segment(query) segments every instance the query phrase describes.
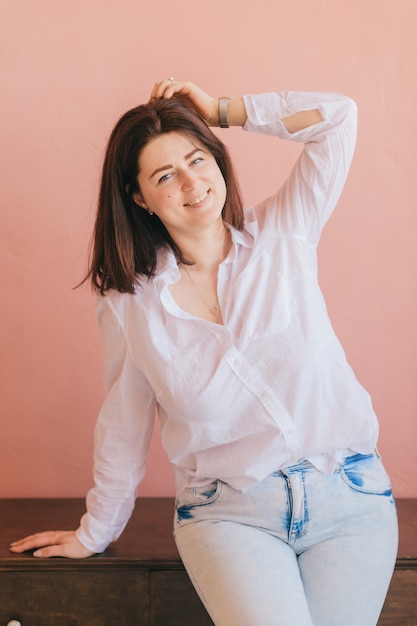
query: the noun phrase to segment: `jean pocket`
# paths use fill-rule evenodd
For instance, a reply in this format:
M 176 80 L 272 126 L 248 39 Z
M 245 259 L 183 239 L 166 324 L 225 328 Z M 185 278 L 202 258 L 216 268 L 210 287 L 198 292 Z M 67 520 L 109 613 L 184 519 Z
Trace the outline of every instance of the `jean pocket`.
M 200 487 L 190 487 L 186 488 L 179 493 L 176 499 L 176 513 L 177 523 L 180 523 L 186 520 L 191 520 L 195 518 L 196 511 L 200 508 L 214 503 L 218 498 L 222 490 L 222 481 L 216 480 L 211 483 Z
M 346 458 L 341 466 L 341 475 L 344 481 L 348 486 L 356 491 L 368 494 L 387 496 L 392 496 L 392 489 L 390 479 L 384 467 L 380 458 L 377 454 L 364 455 L 358 454 Z

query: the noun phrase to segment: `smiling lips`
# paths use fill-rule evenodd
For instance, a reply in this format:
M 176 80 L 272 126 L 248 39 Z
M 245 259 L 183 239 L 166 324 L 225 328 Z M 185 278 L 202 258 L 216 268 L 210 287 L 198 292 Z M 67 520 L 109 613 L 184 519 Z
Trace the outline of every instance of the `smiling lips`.
M 200 203 L 201 202 L 207 198 L 209 191 L 208 189 L 203 195 L 191 201 L 184 204 L 184 206 L 193 206 Z

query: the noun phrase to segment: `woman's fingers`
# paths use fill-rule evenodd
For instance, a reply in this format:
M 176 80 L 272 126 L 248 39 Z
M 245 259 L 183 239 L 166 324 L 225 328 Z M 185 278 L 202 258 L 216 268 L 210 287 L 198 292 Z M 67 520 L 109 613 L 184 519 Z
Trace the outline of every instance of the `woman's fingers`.
M 14 542 L 10 546 L 10 551 L 20 553 L 29 550 L 37 550 L 32 554 L 37 557 L 43 557 L 62 556 L 70 558 L 85 558 L 94 554 L 79 542 L 74 531 L 48 531 L 31 535 Z
M 28 536 L 12 543 L 10 549 L 15 552 L 21 552 L 32 549 L 42 547 L 49 544 L 50 545 L 55 543 L 56 531 L 45 531 L 47 532 L 38 533 Z
M 183 81 L 176 81 L 173 77 L 162 81 L 156 82 L 151 92 L 151 98 L 170 98 L 176 93 L 180 93 L 187 96 L 190 91 L 190 87 L 191 83 L 181 82 Z

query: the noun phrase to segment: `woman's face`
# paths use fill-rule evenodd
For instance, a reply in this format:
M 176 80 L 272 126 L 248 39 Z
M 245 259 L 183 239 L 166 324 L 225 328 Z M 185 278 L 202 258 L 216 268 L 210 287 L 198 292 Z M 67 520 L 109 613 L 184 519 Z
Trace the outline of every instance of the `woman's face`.
M 140 190 L 134 197 L 137 204 L 156 214 L 161 220 L 175 241 L 175 235 L 182 235 L 196 233 L 222 220 L 221 214 L 226 200 L 226 184 L 215 159 L 209 151 L 193 137 L 174 132 L 170 132 L 159 136 L 148 143 L 140 154 L 138 182 Z

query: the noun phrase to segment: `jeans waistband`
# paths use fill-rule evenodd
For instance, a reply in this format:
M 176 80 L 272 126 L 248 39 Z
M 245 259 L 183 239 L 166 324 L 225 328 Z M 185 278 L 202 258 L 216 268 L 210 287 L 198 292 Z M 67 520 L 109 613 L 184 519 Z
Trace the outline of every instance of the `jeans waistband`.
M 347 462 L 358 460 L 361 458 L 369 458 L 373 456 L 381 457 L 377 449 L 370 453 L 358 453 L 351 449 L 344 449 L 337 452 L 335 456 L 335 467 L 334 471 L 337 471 L 340 466 Z M 281 475 L 286 472 L 292 472 L 302 470 L 314 469 L 318 471 L 322 470 L 308 459 L 300 459 L 299 461 L 293 464 L 286 466 L 274 471 L 271 475 Z

